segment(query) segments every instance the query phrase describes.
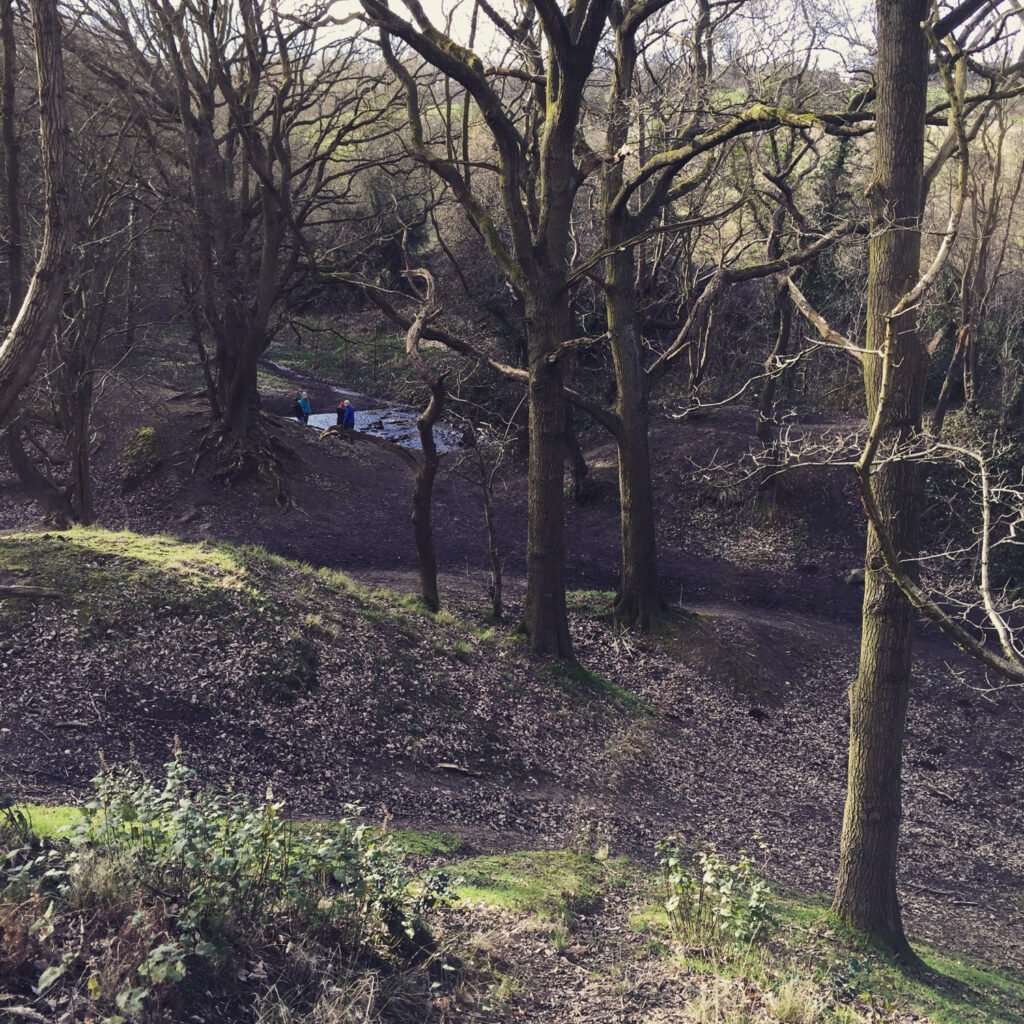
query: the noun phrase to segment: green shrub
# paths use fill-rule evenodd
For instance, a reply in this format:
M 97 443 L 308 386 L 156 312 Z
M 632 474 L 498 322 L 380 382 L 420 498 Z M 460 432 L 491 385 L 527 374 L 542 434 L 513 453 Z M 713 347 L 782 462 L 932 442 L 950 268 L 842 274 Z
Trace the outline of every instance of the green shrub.
M 185 1004 L 211 989 L 247 988 L 247 1003 L 256 1004 L 273 988 L 278 996 L 293 989 L 299 1002 L 328 985 L 343 986 L 369 964 L 376 972 L 390 962 L 397 971 L 428 959 L 435 949 L 420 916 L 447 896 L 447 881 L 440 874 L 411 879 L 389 835 L 347 819 L 314 828 L 296 828 L 281 816 L 282 805 L 269 794 L 260 806 L 200 789 L 190 768 L 177 758 L 167 765 L 164 783 L 155 785 L 124 769 L 105 769 L 94 781 L 96 794 L 80 824 L 57 846 L 29 835 L 8 809 L 5 832 L 10 852 L 0 883 L 0 963 L 8 959 L 13 977 L 0 980 L 15 990 L 28 979 L 38 997 L 69 996 L 113 1024 L 166 1012 L 178 1020 Z
M 711 846 L 686 852 L 676 838 L 670 837 L 658 845 L 659 863 L 665 888 L 665 910 L 676 937 L 690 945 L 706 949 L 724 945 L 748 945 L 763 937 L 772 921 L 768 903 L 770 890 L 766 882 L 761 878 L 753 861 L 743 853 L 736 862 L 728 862 Z

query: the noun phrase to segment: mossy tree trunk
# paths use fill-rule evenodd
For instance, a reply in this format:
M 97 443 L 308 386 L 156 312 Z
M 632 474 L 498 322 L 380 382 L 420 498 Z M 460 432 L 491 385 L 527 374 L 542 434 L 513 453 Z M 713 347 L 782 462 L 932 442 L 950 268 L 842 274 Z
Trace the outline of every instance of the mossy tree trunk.
M 658 572 L 653 490 L 650 465 L 648 383 L 641 360 L 642 347 L 638 338 L 633 287 L 633 259 L 629 253 L 616 253 L 606 261 L 606 308 L 617 387 L 614 411 L 619 485 L 621 556 L 619 583 L 614 609 L 617 623 L 642 631 L 650 630 L 658 621 L 662 608 Z
M 602 180 L 604 236 L 602 242 L 609 254 L 605 260 L 605 310 L 616 383 L 616 398 L 612 413 L 617 452 L 620 507 L 621 563 L 614 613 L 617 623 L 642 631 L 650 630 L 659 619 L 662 608 L 659 583 L 653 488 L 651 479 L 649 445 L 649 380 L 645 370 L 635 294 L 635 257 L 633 249 L 624 244 L 642 225 L 627 207 L 614 204 L 625 180 L 624 161 L 616 160 L 606 166 Z M 635 35 L 640 19 L 631 24 L 617 23 L 614 71 L 609 94 L 610 118 L 605 147 L 608 153 L 618 153 L 627 144 L 632 113 L 633 84 L 637 57 Z
M 540 286 L 527 305 L 527 333 L 530 350 L 528 397 L 529 444 L 528 467 L 527 586 L 522 625 L 535 652 L 569 658 L 573 656 L 568 626 L 565 592 L 564 467 L 565 435 L 565 411 L 562 364 L 548 359 L 569 336 L 569 313 L 565 299 Z
M 883 567 L 878 535 L 869 528 L 859 674 L 850 692 L 850 737 L 847 797 L 841 838 L 839 875 L 833 906 L 836 914 L 899 953 L 908 954 L 897 891 L 897 867 L 901 814 L 901 768 L 913 640 L 913 609 Z M 929 10 L 926 0 L 877 0 L 878 33 L 877 90 L 874 171 L 868 194 L 871 223 L 869 267 L 867 348 L 880 351 L 886 336 L 887 316 L 916 282 L 920 273 L 920 238 L 928 50 L 922 24 Z M 894 379 L 884 407 L 882 445 L 908 438 L 920 430 L 927 358 L 913 308 L 892 321 Z M 918 527 L 923 501 L 923 478 L 918 464 L 891 459 L 879 466 L 874 485 L 880 517 L 887 525 L 895 549 L 905 564 L 918 554 Z M 878 411 L 883 360 L 869 356 L 865 361 L 865 383 L 869 419 Z

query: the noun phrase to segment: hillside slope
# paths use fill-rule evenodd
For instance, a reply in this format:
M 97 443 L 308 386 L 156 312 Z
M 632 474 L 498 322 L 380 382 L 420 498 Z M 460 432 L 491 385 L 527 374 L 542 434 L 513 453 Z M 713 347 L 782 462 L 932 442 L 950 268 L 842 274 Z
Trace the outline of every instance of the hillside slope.
M 432 619 L 414 601 L 250 548 L 77 528 L 65 533 L 10 533 L 0 536 L 0 575 L 59 589 L 64 600 L 0 604 L 0 753 L 6 789 L 35 800 L 64 800 L 80 794 L 100 761 L 136 761 L 151 773 L 168 755 L 176 739 L 206 778 L 259 795 L 269 786 L 300 816 L 335 816 L 350 801 L 416 826 L 467 835 L 487 848 L 561 844 L 583 834 L 647 859 L 656 839 L 672 832 L 737 850 L 759 831 L 771 850 L 770 872 L 777 881 L 805 894 L 826 892 L 832 879 L 845 767 L 845 682 L 853 668 L 854 627 L 794 613 L 721 606 L 698 616 L 678 616 L 664 634 L 647 642 L 619 634 L 604 621 L 609 594 L 575 591 L 573 625 L 584 670 L 534 660 L 509 628 L 494 628 L 469 604 Z M 1018 694 L 996 702 L 970 699 L 948 685 L 940 648 L 924 644 L 910 729 L 903 891 L 912 932 L 966 953 L 1020 967 L 1024 922 L 1019 897 L 1023 853 Z

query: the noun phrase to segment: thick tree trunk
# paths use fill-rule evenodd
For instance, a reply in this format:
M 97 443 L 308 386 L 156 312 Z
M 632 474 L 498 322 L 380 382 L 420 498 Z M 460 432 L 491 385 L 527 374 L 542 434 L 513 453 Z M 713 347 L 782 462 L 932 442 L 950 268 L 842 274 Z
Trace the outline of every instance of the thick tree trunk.
M 914 611 L 884 569 L 877 535 L 869 527 L 860 668 L 850 694 L 850 741 L 847 797 L 841 841 L 839 873 L 833 907 L 838 915 L 900 953 L 909 953 L 902 922 L 896 884 L 901 807 L 902 746 L 910 682 Z M 869 189 L 871 224 L 867 347 L 880 351 L 889 328 L 893 333 L 894 378 L 883 422 L 882 444 L 910 436 L 920 430 L 927 355 L 919 337 L 914 309 L 887 324 L 887 316 L 920 276 L 920 230 L 928 52 L 922 24 L 928 13 L 927 0 L 877 0 L 878 27 L 877 98 L 874 177 Z M 875 479 L 878 507 L 901 559 L 913 559 L 917 553 L 923 477 L 917 464 L 892 460 L 878 469 Z M 878 408 L 882 375 L 881 358 L 865 359 L 865 382 L 869 419 Z
M 4 149 L 7 224 L 8 300 L 4 322 L 10 326 L 16 316 L 24 297 L 24 231 L 22 221 L 22 207 L 20 163 L 20 149 L 17 136 L 16 105 L 16 41 L 14 21 L 14 0 L 0 0 L 0 43 L 3 61 L 2 94 L 2 134 Z
M 615 622 L 643 632 L 655 627 L 663 610 L 657 570 L 656 536 L 649 451 L 649 443 L 646 408 L 635 412 L 627 410 L 620 393 L 619 409 L 620 432 L 617 438 L 620 508 L 621 560 L 619 587 L 614 606 Z
M 633 286 L 633 259 L 631 253 L 617 253 L 606 260 L 606 312 L 614 366 L 617 392 L 615 408 L 620 506 L 621 559 L 619 585 L 614 610 L 616 622 L 644 632 L 656 626 L 662 609 L 658 576 L 655 520 L 649 449 L 649 431 L 648 380 L 642 364 Z
M 548 358 L 570 336 L 568 307 L 565 296 L 537 285 L 526 312 L 530 354 L 528 397 L 529 437 L 528 479 L 527 582 L 522 625 L 535 653 L 572 659 L 573 655 L 568 623 L 565 596 L 565 546 L 563 473 L 565 434 L 565 417 L 562 363 Z
M 231 354 L 231 358 L 221 365 L 220 395 L 223 411 L 223 423 L 229 436 L 238 442 L 247 440 L 253 424 L 257 421 L 261 404 L 258 389 L 258 360 L 265 346 L 259 340 L 247 339 Z
M 64 72 L 61 45 L 61 26 L 55 0 L 32 0 L 34 42 L 38 72 L 40 139 L 45 194 L 43 239 L 38 261 L 30 285 L 13 324 L 0 348 L 0 428 L 13 413 L 18 396 L 30 379 L 50 337 L 63 300 L 71 249 L 71 229 L 68 215 L 69 193 L 67 149 L 68 135 Z
M 635 258 L 633 250 L 617 248 L 639 229 L 626 208 L 616 210 L 615 200 L 624 180 L 624 163 L 617 160 L 607 165 L 603 174 L 604 246 L 612 253 L 605 259 L 605 309 L 616 381 L 615 417 L 620 505 L 621 558 L 619 584 L 613 612 L 618 623 L 644 632 L 654 627 L 662 611 L 658 573 L 656 534 L 649 450 L 649 379 L 645 371 L 635 295 Z M 633 29 L 616 32 L 615 63 L 609 98 L 611 116 L 605 145 L 609 153 L 617 153 L 628 141 L 632 115 L 632 93 L 637 55 Z

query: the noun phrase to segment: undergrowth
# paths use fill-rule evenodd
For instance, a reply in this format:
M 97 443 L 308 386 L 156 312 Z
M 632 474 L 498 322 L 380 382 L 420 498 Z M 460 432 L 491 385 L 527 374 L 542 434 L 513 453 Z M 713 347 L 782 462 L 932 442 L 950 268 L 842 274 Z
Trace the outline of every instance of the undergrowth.
M 349 819 L 296 829 L 281 816 L 282 805 L 270 795 L 259 805 L 199 788 L 189 767 L 177 758 L 168 765 L 162 785 L 154 785 L 123 769 L 106 768 L 95 780 L 95 796 L 59 838 L 39 834 L 25 810 L 6 803 L 0 813 L 0 848 L 5 856 L 0 882 L 0 988 L 23 1001 L 30 1019 L 99 1019 L 109 1024 L 131 1021 L 179 1021 L 201 1012 L 203 1019 L 237 1022 L 271 1020 L 294 1021 L 430 1019 L 431 1000 L 446 984 L 445 964 L 422 917 L 450 895 L 446 877 L 438 872 L 412 876 L 391 836 Z M 345 1007 L 349 1017 L 325 1014 Z

